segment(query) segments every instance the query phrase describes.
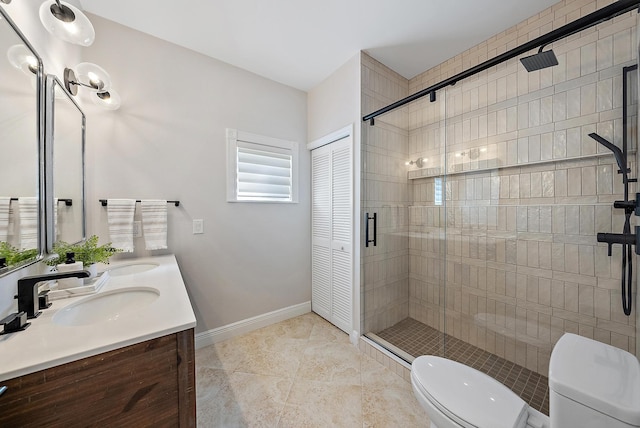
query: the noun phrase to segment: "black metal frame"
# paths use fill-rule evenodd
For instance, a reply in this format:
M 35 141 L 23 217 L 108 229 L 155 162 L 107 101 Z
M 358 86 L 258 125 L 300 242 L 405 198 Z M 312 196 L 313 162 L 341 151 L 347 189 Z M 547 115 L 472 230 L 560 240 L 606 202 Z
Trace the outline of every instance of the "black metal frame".
M 173 204 L 177 207 L 180 206 L 180 201 L 178 200 L 168 200 L 167 203 Z M 99 199 L 99 201 L 103 207 L 108 205 L 108 200 L 106 199 Z M 141 200 L 136 200 L 136 203 L 141 203 Z
M 450 85 L 454 85 L 460 81 L 529 51 L 552 43 L 573 34 L 640 7 L 640 0 L 619 0 L 614 3 L 598 10 L 537 38 L 482 63 L 411 95 L 363 117 L 363 121 L 370 121 L 371 126 L 375 123 L 374 118 L 400 107 L 425 96 L 430 95 L 431 101 L 435 101 L 435 92 Z

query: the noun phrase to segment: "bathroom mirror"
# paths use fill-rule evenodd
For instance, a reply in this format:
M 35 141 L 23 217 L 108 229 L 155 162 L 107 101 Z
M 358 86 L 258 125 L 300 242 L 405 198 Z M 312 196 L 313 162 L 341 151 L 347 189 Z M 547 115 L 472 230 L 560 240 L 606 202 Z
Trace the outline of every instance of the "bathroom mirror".
M 64 241 L 68 243 L 76 243 L 85 239 L 84 156 L 85 146 L 85 134 L 86 118 L 84 113 L 71 95 L 65 90 L 64 86 L 56 76 L 48 75 L 46 85 L 47 114 L 46 123 L 46 152 L 51 161 L 47 163 L 52 166 L 52 170 L 47 172 L 47 191 L 53 195 L 53 210 L 51 218 L 47 217 L 52 231 L 47 240 L 47 247 L 58 241 Z
M 41 59 L 4 10 L 0 7 L 0 94 L 0 145 L 2 152 L 3 163 L 0 172 L 0 257 L 5 257 L 7 266 L 0 269 L 0 275 L 4 275 L 14 270 L 39 259 L 42 252 L 42 192 L 40 188 L 40 161 L 43 155 L 41 142 L 43 135 L 41 108 L 43 107 L 43 68 Z

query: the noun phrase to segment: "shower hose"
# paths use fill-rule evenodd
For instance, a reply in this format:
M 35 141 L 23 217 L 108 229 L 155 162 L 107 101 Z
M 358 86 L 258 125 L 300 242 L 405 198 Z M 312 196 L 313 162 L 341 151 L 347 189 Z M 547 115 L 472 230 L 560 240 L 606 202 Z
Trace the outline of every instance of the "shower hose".
M 632 262 L 633 252 L 631 244 L 624 244 L 622 250 L 622 260 L 621 285 L 622 305 L 624 314 L 628 316 L 631 314 L 632 300 L 632 271 L 633 273 Z M 623 234 L 631 234 L 630 221 L 631 212 L 625 212 L 625 221 L 623 230 Z

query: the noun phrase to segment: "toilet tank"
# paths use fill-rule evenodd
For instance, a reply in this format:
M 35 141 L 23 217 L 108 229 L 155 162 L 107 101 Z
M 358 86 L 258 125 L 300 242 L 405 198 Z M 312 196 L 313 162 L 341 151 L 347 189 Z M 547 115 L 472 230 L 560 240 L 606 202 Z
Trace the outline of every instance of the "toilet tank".
M 565 333 L 552 350 L 549 372 L 550 404 L 550 419 L 551 427 L 558 428 L 572 427 L 591 428 L 599 428 L 640 427 L 640 364 L 635 356 L 621 349 L 570 333 Z

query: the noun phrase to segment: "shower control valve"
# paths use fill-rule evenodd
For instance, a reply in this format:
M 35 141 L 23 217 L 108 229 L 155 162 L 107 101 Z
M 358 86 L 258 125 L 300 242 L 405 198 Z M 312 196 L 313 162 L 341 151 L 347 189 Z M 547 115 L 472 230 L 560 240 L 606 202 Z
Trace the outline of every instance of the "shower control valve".
M 621 234 L 613 233 L 597 233 L 597 242 L 603 242 L 608 244 L 608 256 L 612 256 L 612 247 L 614 244 L 629 245 L 635 245 L 635 253 L 640 256 L 640 225 L 635 227 L 636 234 L 626 233 Z
M 614 208 L 619 209 L 624 209 L 626 214 L 631 214 L 635 212 L 637 214 L 635 215 L 640 215 L 640 208 L 637 203 L 636 200 L 626 201 L 615 201 L 613 204 Z

